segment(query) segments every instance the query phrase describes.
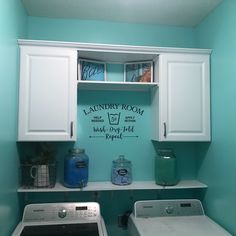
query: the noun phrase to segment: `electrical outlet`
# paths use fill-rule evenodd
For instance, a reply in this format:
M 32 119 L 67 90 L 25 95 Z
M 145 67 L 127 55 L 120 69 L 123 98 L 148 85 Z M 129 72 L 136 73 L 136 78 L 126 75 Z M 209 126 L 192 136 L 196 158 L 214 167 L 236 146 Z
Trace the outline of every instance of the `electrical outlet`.
M 127 229 L 128 224 L 128 220 L 130 215 L 132 211 L 130 210 L 126 211 L 123 215 L 118 215 L 118 227 L 122 227 L 123 229 Z
M 97 191 L 95 191 L 91 194 L 93 194 L 93 201 L 97 202 L 100 197 L 100 193 Z
M 123 229 L 124 226 L 122 221 L 123 215 L 118 215 L 117 221 L 118 223 L 118 227 L 122 227 Z

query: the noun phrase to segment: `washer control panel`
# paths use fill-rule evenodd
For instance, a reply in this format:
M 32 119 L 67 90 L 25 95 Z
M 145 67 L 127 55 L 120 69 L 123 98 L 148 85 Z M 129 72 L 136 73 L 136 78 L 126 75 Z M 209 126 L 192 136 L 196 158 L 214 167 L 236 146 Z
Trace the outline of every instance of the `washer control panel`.
M 183 199 L 179 200 L 157 200 L 139 201 L 135 203 L 134 208 L 134 213 L 135 217 L 156 217 L 175 216 L 189 216 L 200 215 L 204 215 L 204 211 L 202 205 L 200 201 L 195 199 L 185 200 L 186 199 Z
M 53 203 L 33 204 L 27 205 L 24 210 L 23 218 L 23 222 L 45 222 L 58 221 L 56 222 L 65 221 L 86 221 L 93 220 L 91 221 L 99 220 L 100 216 L 100 207 L 98 203 L 94 202 L 84 202 L 82 203 Z

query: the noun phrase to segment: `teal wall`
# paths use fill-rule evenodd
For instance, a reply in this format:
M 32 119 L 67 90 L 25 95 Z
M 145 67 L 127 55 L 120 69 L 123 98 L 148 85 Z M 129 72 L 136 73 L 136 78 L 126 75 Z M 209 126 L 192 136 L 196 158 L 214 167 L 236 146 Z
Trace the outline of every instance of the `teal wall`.
M 132 161 L 133 171 L 133 179 L 138 180 L 144 180 L 153 179 L 153 163 L 155 154 L 153 146 L 150 139 L 151 128 L 149 124 L 150 116 L 150 98 L 149 93 L 141 92 L 89 91 L 78 92 L 78 132 L 77 145 L 85 148 L 90 158 L 90 180 L 95 181 L 110 180 L 112 160 L 117 159 L 119 154 L 123 154 L 127 158 Z M 114 104 L 113 109 L 104 110 L 88 113 L 90 106 L 96 104 Z M 118 125 L 110 125 L 108 116 L 111 114 L 116 114 L 120 116 L 119 123 Z M 124 122 L 126 116 L 130 116 L 134 117 L 135 122 L 130 123 Z M 104 122 L 91 122 L 99 115 Z M 122 132 L 125 126 L 127 131 Z M 132 106 L 135 112 L 131 111 Z M 101 131 L 98 131 L 99 127 Z M 112 141 L 112 135 L 114 138 Z
M 236 175 L 236 151 L 235 147 L 236 117 L 236 94 L 235 90 L 236 86 L 236 72 L 235 68 L 236 58 L 236 33 L 235 29 L 236 15 L 236 1 L 229 0 L 225 0 L 217 9 L 196 28 L 196 38 L 198 47 L 209 48 L 213 49 L 211 60 L 211 85 L 212 107 L 212 142 L 210 146 L 204 145 L 199 150 L 199 157 L 204 157 L 199 159 L 198 167 L 199 171 L 198 175 L 200 180 L 206 183 L 209 187 L 205 199 L 205 204 L 207 212 L 210 216 L 229 230 L 236 236 L 236 225 L 235 218 L 236 206 L 235 202 L 236 196 L 236 189 L 235 185 Z
M 19 205 L 16 190 L 18 186 L 18 156 L 16 146 L 17 113 L 18 93 L 18 82 L 19 66 L 17 38 L 26 36 L 27 18 L 20 1 L 16 0 L 1 0 L 0 3 L 0 84 L 1 82 L 0 91 L 0 108 L 1 112 L 0 119 L 0 193 L 0 236 L 9 236 L 15 225 L 18 221 L 19 213 Z
M 153 166 L 154 162 L 156 143 L 152 143 L 150 139 L 151 135 L 150 114 L 150 98 L 149 93 L 121 92 L 104 92 L 98 91 L 82 92 L 78 92 L 78 137 L 76 145 L 85 148 L 90 158 L 90 180 L 94 181 L 105 180 L 110 180 L 110 172 L 112 160 L 116 159 L 120 153 L 133 162 L 133 168 L 134 180 L 149 180 L 154 178 L 154 170 Z M 195 34 L 193 28 L 162 26 L 156 25 L 120 23 L 100 21 L 92 21 L 69 19 L 57 19 L 37 17 L 29 17 L 28 38 L 32 39 L 51 40 L 57 40 L 117 44 L 147 45 L 162 46 L 185 47 L 193 47 L 195 44 L 194 38 Z M 108 103 L 129 104 L 137 106 L 144 111 L 144 115 L 141 117 L 136 114 L 137 120 L 134 134 L 139 136 L 136 140 L 133 138 L 128 138 L 114 141 L 101 139 L 92 139 L 88 137 L 95 134 L 91 131 L 94 126 L 91 121 L 91 116 L 85 116 L 83 110 L 87 109 L 92 105 L 103 104 Z M 174 144 L 177 153 L 178 161 L 178 166 L 180 178 L 195 178 L 196 174 L 196 168 L 194 144 Z M 114 80 L 114 78 L 123 79 L 123 71 L 115 71 L 108 80 Z M 59 164 L 63 162 L 63 152 L 58 155 Z M 97 115 L 103 115 L 106 113 L 96 112 Z M 173 144 L 168 144 L 167 147 L 173 147 Z M 107 113 L 112 111 L 103 111 Z
M 155 151 L 159 146 L 170 147 L 174 148 L 177 157 L 179 177 L 183 179 L 192 179 L 196 177 L 196 155 L 195 150 L 196 144 L 192 143 L 170 143 L 162 145 L 151 142 L 150 107 L 150 94 L 146 92 L 125 92 L 79 91 L 78 96 L 78 140 L 74 145 L 85 148 L 86 152 L 90 159 L 89 180 L 94 181 L 110 180 L 111 167 L 112 161 L 117 158 L 119 154 L 124 154 L 126 158 L 132 161 L 133 167 L 133 180 L 154 180 L 154 159 L 156 155 Z M 56 19 L 33 17 L 29 17 L 28 39 L 55 40 L 72 41 L 117 44 L 147 45 L 151 46 L 194 47 L 195 43 L 194 36 L 194 29 L 181 27 L 172 27 L 142 24 L 133 24 L 109 22 L 95 21 Z M 61 194 L 40 195 L 30 194 L 28 202 L 51 201 L 69 201 L 84 200 L 82 201 L 98 200 L 102 207 L 102 213 L 108 226 L 109 235 L 113 236 L 124 235 L 125 231 L 117 229 L 117 215 L 122 214 L 127 210 L 132 208 L 133 203 L 137 200 L 146 199 L 185 197 L 189 198 L 194 197 L 198 197 L 197 193 L 193 191 L 162 191 L 123 191 L 125 192 L 102 193 L 96 198 L 93 193 Z M 138 135 L 138 138 L 125 138 L 121 140 L 108 140 L 104 138 L 90 138 L 91 135 L 96 135 L 93 129 L 97 124 L 91 122 L 94 115 L 85 115 L 84 110 L 88 110 L 91 105 L 104 104 L 108 103 L 117 104 L 126 104 L 136 106 L 145 112 L 142 116 L 125 111 L 119 110 L 115 112 L 121 112 L 121 120 L 126 115 L 134 115 L 136 120 L 134 127 L 135 132 L 130 134 Z M 59 180 L 63 182 L 63 159 L 70 144 L 63 145 L 59 144 L 57 157 L 59 169 Z M 105 120 L 106 127 L 110 127 L 108 122 L 107 113 L 113 111 L 109 110 L 96 112 L 96 116 L 102 116 Z M 111 73 L 110 80 L 123 79 L 123 71 L 118 71 L 118 76 L 116 70 Z M 112 204 L 115 204 L 113 212 L 109 209 Z M 119 123 L 122 128 L 126 123 Z M 109 67 L 111 70 L 115 68 Z
M 234 71 L 236 34 L 234 28 L 236 5 L 235 1 L 226 0 L 207 18 L 197 28 L 170 27 L 154 25 L 122 23 L 95 21 L 55 19 L 35 17 L 26 17 L 19 1 L 13 0 L 5 1 L 1 0 L 0 11 L 0 44 L 1 52 L 0 77 L 2 86 L 0 88 L 0 108 L 2 112 L 0 119 L 0 186 L 0 236 L 7 236 L 18 219 L 19 206 L 16 191 L 18 183 L 18 176 L 17 171 L 18 161 L 15 141 L 16 137 L 18 72 L 18 49 L 15 38 L 21 38 L 86 42 L 160 46 L 213 48 L 213 52 L 211 61 L 212 115 L 212 144 L 190 143 L 177 143 L 159 144 L 150 142 L 150 126 L 148 126 L 150 110 L 149 106 L 150 100 L 148 93 L 122 92 L 80 92 L 78 98 L 78 141 L 75 145 L 85 148 L 90 158 L 90 180 L 108 180 L 110 176 L 111 161 L 121 154 L 132 160 L 134 168 L 134 179 L 139 180 L 144 179 L 148 180 L 154 177 L 153 163 L 156 149 L 160 146 L 173 147 L 177 156 L 179 176 L 184 179 L 198 178 L 207 184 L 209 188 L 206 193 L 204 203 L 208 214 L 219 223 L 236 235 L 236 227 L 234 219 L 236 191 L 234 187 L 236 161 L 234 157 L 234 132 L 236 128 L 234 121 L 236 114 L 234 107 L 236 82 L 234 82 Z M 140 108 L 145 109 L 145 114 L 141 119 L 139 116 L 136 128 L 140 139 L 125 141 L 91 140 L 86 132 L 92 128 L 89 117 L 84 115 L 83 110 L 88 108 L 92 104 L 101 104 L 107 101 L 114 103 L 140 104 Z M 90 200 L 96 200 L 100 202 L 110 235 L 123 235 L 124 231 L 116 229 L 116 216 L 131 207 L 135 200 L 142 199 L 159 199 L 179 197 L 202 197 L 201 193 L 186 190 L 182 191 L 128 191 L 112 193 L 101 193 L 97 196 L 92 193 L 44 194 L 29 194 L 27 202 Z M 62 182 L 63 157 L 72 144 L 55 144 L 58 146 L 59 178 Z M 115 208 L 111 213 L 110 206 L 115 202 Z M 23 148 L 26 153 L 28 148 Z
M 90 158 L 90 172 L 89 179 L 93 181 L 110 180 L 110 173 L 112 161 L 117 158 L 120 153 L 133 162 L 133 180 L 147 180 L 154 179 L 154 160 L 156 153 L 157 144 L 151 142 L 150 108 L 150 98 L 149 93 L 122 92 L 105 92 L 97 91 L 83 92 L 79 91 L 78 96 L 78 140 L 75 145 L 85 148 Z M 195 34 L 193 28 L 159 26 L 159 25 L 136 24 L 120 23 L 100 21 L 92 21 L 68 19 L 56 19 L 37 17 L 29 17 L 28 39 L 57 40 L 118 44 L 147 45 L 182 47 L 193 47 L 195 43 L 194 38 Z M 134 127 L 135 131 L 132 135 L 138 135 L 138 138 L 126 138 L 114 141 L 88 137 L 95 134 L 92 130 L 96 125 L 91 122 L 93 116 L 86 116 L 83 111 L 89 108 L 92 105 L 103 104 L 105 103 L 128 104 L 138 106 L 138 108 L 144 110 L 144 116 L 135 115 L 137 119 Z M 174 147 L 177 153 L 179 174 L 180 178 L 187 179 L 195 178 L 196 174 L 196 168 L 194 144 L 168 144 L 167 147 Z M 123 79 L 123 70 L 117 72 L 111 73 L 109 80 L 114 80 L 114 78 Z M 60 174 L 62 172 L 63 158 L 66 152 L 60 152 L 58 155 Z M 97 112 L 96 115 L 107 117 L 105 114 L 113 111 L 106 111 L 102 112 Z M 109 128 L 108 119 L 105 126 Z M 63 180 L 62 173 L 59 179 Z M 125 116 L 124 111 L 120 116 Z M 124 127 L 124 122 L 119 125 Z M 126 112 L 126 115 L 131 114 Z
M 73 19 L 57 19 L 37 17 L 29 17 L 28 38 L 33 39 L 54 40 L 86 42 L 97 43 L 105 43 L 143 45 L 186 47 L 194 47 L 194 29 L 191 28 L 163 26 L 146 24 L 136 24 L 120 23 L 100 21 L 77 20 Z

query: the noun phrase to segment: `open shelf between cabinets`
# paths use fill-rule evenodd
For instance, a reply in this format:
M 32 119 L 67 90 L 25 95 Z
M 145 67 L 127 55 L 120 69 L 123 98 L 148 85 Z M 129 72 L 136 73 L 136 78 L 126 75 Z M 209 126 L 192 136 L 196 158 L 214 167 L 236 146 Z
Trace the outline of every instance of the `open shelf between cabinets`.
M 156 82 L 147 83 L 135 82 L 122 82 L 104 81 L 83 81 L 79 80 L 78 83 L 78 89 L 85 90 L 114 90 L 133 91 L 147 91 L 154 87 L 158 87 L 158 83 Z
M 120 186 L 114 185 L 110 182 L 109 181 L 105 182 L 89 182 L 88 184 L 85 188 L 79 189 L 81 188 L 68 188 L 64 187 L 61 183 L 56 183 L 55 187 L 53 188 L 37 188 L 33 189 L 33 188 L 29 189 L 21 188 L 18 189 L 18 192 L 36 192 L 34 193 L 41 192 L 65 192 L 86 191 L 107 191 L 128 190 L 154 190 L 175 189 L 206 189 L 207 187 L 208 186 L 196 180 L 181 180 L 177 185 L 173 186 L 161 186 L 156 184 L 155 181 L 134 181 L 132 184 L 124 186 Z

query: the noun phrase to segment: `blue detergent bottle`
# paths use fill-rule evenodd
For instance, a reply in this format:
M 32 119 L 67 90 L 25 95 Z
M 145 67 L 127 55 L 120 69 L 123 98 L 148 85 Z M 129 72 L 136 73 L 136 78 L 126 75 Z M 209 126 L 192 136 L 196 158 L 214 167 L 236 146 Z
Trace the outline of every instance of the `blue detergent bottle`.
M 86 186 L 88 182 L 88 171 L 89 159 L 87 155 L 86 156 L 85 151 L 84 149 L 76 148 L 72 148 L 74 149 L 70 149 L 64 160 L 64 184 L 66 187 L 73 188 L 82 188 Z

